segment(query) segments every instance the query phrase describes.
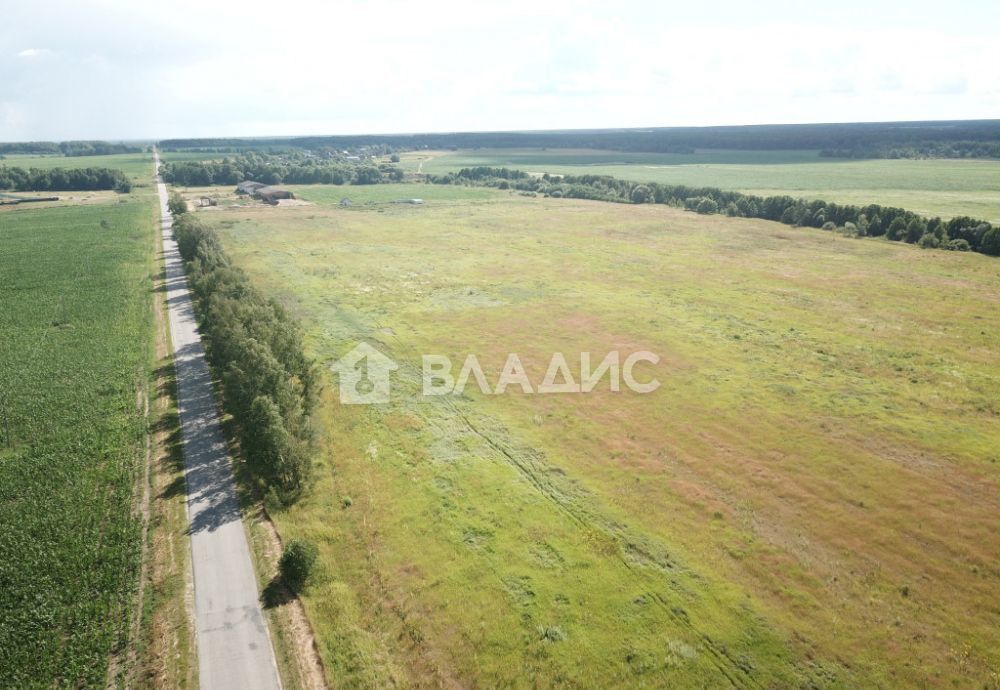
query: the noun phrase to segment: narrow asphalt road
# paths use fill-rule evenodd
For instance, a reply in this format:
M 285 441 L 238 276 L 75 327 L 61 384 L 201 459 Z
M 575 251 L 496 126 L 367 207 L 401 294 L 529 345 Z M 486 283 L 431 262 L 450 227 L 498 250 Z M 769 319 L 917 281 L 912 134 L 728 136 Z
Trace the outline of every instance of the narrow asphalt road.
M 242 519 L 226 445 L 182 263 L 172 231 L 172 220 L 167 205 L 167 192 L 164 183 L 157 177 L 160 205 L 169 316 L 177 381 L 179 414 L 182 431 L 189 525 L 191 540 L 200 685 L 205 690 L 275 690 L 281 688 L 274 653 L 259 601 L 257 585 Z M 158 171 L 159 155 L 154 154 Z

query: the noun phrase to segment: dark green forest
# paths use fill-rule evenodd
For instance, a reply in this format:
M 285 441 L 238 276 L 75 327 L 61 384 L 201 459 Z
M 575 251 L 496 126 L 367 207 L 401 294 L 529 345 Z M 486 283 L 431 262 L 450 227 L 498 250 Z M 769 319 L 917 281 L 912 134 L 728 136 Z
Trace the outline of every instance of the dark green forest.
M 369 147 L 398 150 L 463 148 L 587 148 L 634 152 L 690 153 L 697 149 L 776 150 L 815 150 L 826 156 L 849 157 L 1000 157 L 1000 120 L 971 120 L 967 121 L 925 121 L 911 122 L 691 127 L 535 131 L 324 136 L 248 139 L 229 138 L 164 140 L 159 144 L 163 150 L 194 150 L 228 152 L 271 149 L 348 150 Z
M 102 141 L 68 141 L 66 142 L 34 142 L 0 143 L 0 155 L 12 155 L 16 154 L 29 155 L 60 155 L 70 157 L 135 153 L 143 151 L 144 147 L 120 143 L 113 143 Z

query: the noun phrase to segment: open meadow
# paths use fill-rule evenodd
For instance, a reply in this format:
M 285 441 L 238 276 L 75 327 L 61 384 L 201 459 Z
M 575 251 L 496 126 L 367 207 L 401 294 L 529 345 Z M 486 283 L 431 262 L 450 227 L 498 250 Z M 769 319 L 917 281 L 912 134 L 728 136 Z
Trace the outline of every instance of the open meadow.
M 409 171 L 439 174 L 472 166 L 504 166 L 529 172 L 576 175 L 591 174 L 609 175 L 631 180 L 723 188 L 764 195 L 786 194 L 797 197 L 860 205 L 874 203 L 897 206 L 929 216 L 949 217 L 967 215 L 1000 224 L 1000 161 L 988 159 L 898 159 L 851 160 L 819 157 L 817 151 L 700 151 L 694 154 L 663 154 L 581 150 L 483 149 L 448 152 L 412 152 L 402 155 L 402 163 Z
M 326 367 L 364 341 L 396 361 L 390 404 L 341 405 L 335 375 L 328 373 L 318 418 L 324 442 L 314 488 L 293 507 L 273 515 L 283 539 L 306 537 L 319 545 L 321 572 L 302 598 L 332 687 L 450 686 L 455 687 L 1000 687 L 1000 402 L 1000 263 L 984 255 L 937 251 L 748 219 L 702 216 L 668 207 L 526 197 L 490 189 L 412 185 L 294 188 L 306 206 L 221 205 L 196 214 L 220 232 L 227 251 L 265 293 L 276 296 L 304 323 L 309 351 Z M 554 351 L 563 353 L 577 375 L 580 354 L 641 351 L 659 354 L 659 365 L 642 364 L 639 378 L 656 377 L 662 384 L 654 393 L 610 392 L 606 379 L 590 394 L 482 394 L 472 380 L 462 396 L 421 396 L 421 354 L 448 355 L 457 370 L 468 353 L 476 355 L 492 385 L 510 353 L 517 353 L 537 386 Z M 823 167 L 834 181 L 843 166 L 902 172 L 907 164 L 954 164 L 948 161 L 870 161 L 775 164 Z M 670 175 L 678 169 L 602 165 L 595 172 Z M 783 171 L 746 187 L 788 186 L 797 176 Z M 989 175 L 970 171 L 969 193 L 989 189 Z M 668 181 L 720 185 L 717 167 L 698 180 L 664 177 Z M 449 155 L 424 163 L 424 173 L 450 170 Z M 549 169 L 482 155 L 482 163 Z M 52 337 L 75 331 L 35 324 Z M 423 205 L 390 203 L 401 198 L 423 198 Z
M 134 597 L 139 578 L 142 540 L 140 506 L 147 428 L 145 405 L 153 362 L 152 274 L 154 270 L 154 206 L 149 196 L 135 194 L 82 205 L 11 206 L 0 211 L 0 442 L 0 687 L 103 687 L 115 680 L 132 633 Z

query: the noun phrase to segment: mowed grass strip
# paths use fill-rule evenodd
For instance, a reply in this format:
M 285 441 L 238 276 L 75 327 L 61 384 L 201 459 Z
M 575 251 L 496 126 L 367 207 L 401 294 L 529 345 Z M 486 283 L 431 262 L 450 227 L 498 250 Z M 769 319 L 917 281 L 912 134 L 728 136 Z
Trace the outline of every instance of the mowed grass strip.
M 141 521 L 134 511 L 133 498 L 144 455 L 144 398 L 152 360 L 151 272 L 153 268 L 153 205 L 146 196 L 123 203 L 9 211 L 0 216 L 0 526 L 0 687 L 66 686 L 87 687 L 104 686 L 111 656 L 124 647 L 141 551 Z
M 267 292 L 278 295 L 304 320 L 313 354 L 331 363 L 361 339 L 376 343 L 399 364 L 389 407 L 340 406 L 332 376 L 321 415 L 328 446 L 314 493 L 275 519 L 284 538 L 310 537 L 320 545 L 325 574 L 304 597 L 331 682 L 342 688 L 443 681 L 488 686 L 854 687 L 994 684 L 999 670 L 997 625 L 1000 429 L 995 395 L 1000 379 L 1000 275 L 995 258 L 928 251 L 877 240 L 857 240 L 755 220 L 705 217 L 668 208 L 503 195 L 459 203 L 442 199 L 419 206 L 336 207 L 339 187 L 314 206 L 201 212 L 220 229 L 229 252 Z M 509 351 L 519 353 L 537 384 L 552 353 L 606 352 L 657 351 L 662 388 L 652 395 L 482 396 L 421 400 L 418 395 L 420 354 L 477 355 L 494 382 Z

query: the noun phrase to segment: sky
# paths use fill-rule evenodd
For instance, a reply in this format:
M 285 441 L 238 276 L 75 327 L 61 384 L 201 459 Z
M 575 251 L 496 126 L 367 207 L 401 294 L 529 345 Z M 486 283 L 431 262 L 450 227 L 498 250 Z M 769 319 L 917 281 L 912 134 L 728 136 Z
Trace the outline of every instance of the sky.
M 422 132 L 1000 118 L 1000 4 L 997 0 L 786 2 L 770 0 L 727 2 L 509 0 L 504 2 L 368 1 L 363 2 L 170 0 L 159 4 L 140 0 L 0 0 L 0 141 Z

